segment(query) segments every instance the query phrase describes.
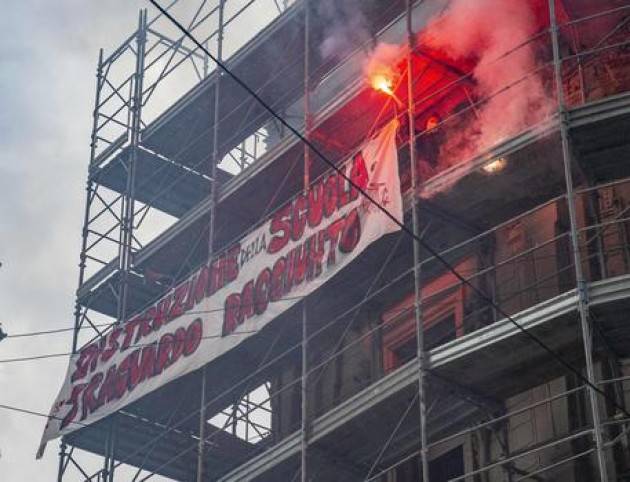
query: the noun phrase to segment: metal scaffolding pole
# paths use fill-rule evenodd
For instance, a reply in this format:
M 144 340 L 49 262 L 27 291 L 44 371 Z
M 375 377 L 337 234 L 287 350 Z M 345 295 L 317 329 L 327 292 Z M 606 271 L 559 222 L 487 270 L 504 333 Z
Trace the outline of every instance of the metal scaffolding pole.
M 592 335 L 589 317 L 588 287 L 583 273 L 581 256 L 579 248 L 577 219 L 575 209 L 575 196 L 573 186 L 570 145 L 567 114 L 564 97 L 559 40 L 559 32 L 556 15 L 555 0 L 549 0 L 550 22 L 552 42 L 555 80 L 557 97 L 565 180 L 566 184 L 568 210 L 570 221 L 570 237 L 578 294 L 578 306 L 583 342 L 587 378 L 591 385 L 588 389 L 594 428 L 593 432 L 596 445 L 596 451 L 601 482 L 608 482 L 608 478 L 597 392 L 593 388 L 597 383 L 595 377 L 592 353 Z
M 308 479 L 308 438 L 309 427 L 308 404 L 308 350 L 307 303 L 305 298 L 302 302 L 302 351 L 301 355 L 302 359 L 301 374 L 301 466 L 301 482 L 306 482 Z M 309 37 L 310 33 L 310 8 L 308 0 L 304 0 L 304 136 L 310 140 L 311 123 L 310 100 L 310 83 L 309 79 L 310 71 L 310 41 Z M 310 167 L 311 163 L 309 147 L 305 143 L 304 148 L 304 171 L 303 186 L 305 195 L 308 190 L 310 182 Z
M 90 146 L 90 157 L 88 171 L 88 180 L 86 186 L 86 203 L 85 205 L 79 266 L 78 283 L 78 290 L 83 285 L 85 278 L 88 236 L 89 236 L 90 213 L 93 197 L 93 180 L 90 172 L 96 155 L 96 150 L 98 142 L 98 133 L 99 111 L 102 87 L 103 85 L 103 50 L 101 47 L 99 54 L 96 75 L 96 92 L 94 105 L 91 137 Z M 72 340 L 72 353 L 76 353 L 79 346 L 79 333 L 82 327 L 83 321 L 83 315 L 79 299 L 77 294 L 74 307 L 74 328 Z M 66 458 L 70 455 L 66 455 L 67 445 L 62 438 L 60 444 L 58 477 L 57 478 L 58 482 L 62 482 L 67 464 Z
M 221 69 L 215 69 L 216 75 L 215 93 L 213 119 L 213 147 L 210 166 L 210 197 L 208 235 L 208 258 L 210 263 L 213 255 L 214 249 L 215 214 L 216 209 L 217 187 L 217 166 L 220 161 L 219 146 L 220 100 L 221 84 L 221 80 L 223 73 Z M 197 482 L 202 482 L 204 468 L 203 463 L 204 459 L 206 418 L 206 368 L 204 364 L 200 371 L 201 382 L 200 387 L 199 436 L 197 459 Z M 222 62 L 223 56 L 224 22 L 225 0 L 220 0 L 219 3 L 217 36 L 217 59 Z
M 102 478 L 103 482 L 114 482 L 115 459 L 114 457 L 115 443 L 115 419 L 112 415 L 108 424 L 106 440 L 104 463 L 102 471 Z
M 62 482 L 65 470 L 66 452 L 67 444 L 62 440 L 60 444 L 59 459 L 57 482 Z
M 118 309 L 117 322 L 123 322 L 126 318 L 129 287 L 129 273 L 132 263 L 133 239 L 135 200 L 135 184 L 136 166 L 140 139 L 145 55 L 147 23 L 147 10 L 140 10 L 139 21 L 136 39 L 137 46 L 136 53 L 136 63 L 131 107 L 130 146 L 129 162 L 126 167 L 127 173 L 127 179 L 126 188 L 122 200 L 121 236 L 119 250 L 119 270 L 121 274 L 120 287 L 118 295 Z
M 416 325 L 418 377 L 420 432 L 420 451 L 423 482 L 429 482 L 426 420 L 425 371 L 424 331 L 421 301 L 421 286 L 420 247 L 418 243 L 414 241 L 413 245 L 414 297 L 414 313 Z M 412 24 L 412 0 L 407 0 L 407 31 L 408 37 L 407 70 L 409 141 L 409 149 L 412 186 L 412 225 L 413 233 L 416 238 L 420 236 L 417 192 L 419 183 L 416 161 L 415 138 L 415 111 L 414 100 L 412 58 L 415 45 L 415 37 Z
M 307 397 L 308 399 L 307 381 L 308 377 L 307 340 L 307 307 L 306 300 L 302 300 L 302 305 L 302 372 L 301 395 L 301 468 L 301 482 L 307 482 L 308 478 L 308 434 L 309 426 Z
M 88 171 L 91 171 L 92 165 L 96 156 L 96 150 L 98 142 L 98 129 L 100 98 L 103 82 L 103 50 L 101 47 L 99 54 L 96 77 L 96 90 L 90 146 L 90 159 Z M 92 201 L 92 197 L 93 183 L 91 173 L 89 172 L 86 188 L 86 202 L 84 216 L 78 278 L 78 290 L 83 284 L 85 279 L 86 259 L 86 255 L 90 218 L 90 212 Z M 75 316 L 75 329 L 73 333 L 72 348 L 74 354 L 78 348 L 78 337 L 82 322 L 81 306 L 77 295 L 75 302 L 74 318 Z

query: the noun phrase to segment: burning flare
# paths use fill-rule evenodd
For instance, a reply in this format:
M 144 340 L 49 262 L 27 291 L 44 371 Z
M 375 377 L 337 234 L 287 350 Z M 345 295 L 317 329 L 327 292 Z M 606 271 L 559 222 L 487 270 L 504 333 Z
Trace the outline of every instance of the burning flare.
M 381 73 L 375 73 L 370 79 L 370 84 L 375 90 L 380 91 L 393 97 L 394 93 L 392 89 L 393 83 L 392 79 L 385 74 Z
M 396 68 L 403 57 L 404 53 L 403 49 L 398 45 L 379 43 L 367 58 L 363 67 L 365 78 L 370 86 L 375 90 L 383 93 L 393 98 L 397 103 L 401 103 L 396 97 L 394 90 L 394 86 L 399 76 Z

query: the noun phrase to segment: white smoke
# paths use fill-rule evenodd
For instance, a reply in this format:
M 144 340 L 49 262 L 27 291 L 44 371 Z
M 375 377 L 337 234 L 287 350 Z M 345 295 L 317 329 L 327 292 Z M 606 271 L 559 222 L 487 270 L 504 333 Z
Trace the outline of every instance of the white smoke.
M 324 27 L 324 39 L 320 46 L 320 52 L 323 58 L 341 58 L 360 46 L 369 42 L 371 38 L 369 23 L 363 12 L 361 0 L 345 0 L 341 1 L 331 0 L 321 0 L 317 3 L 316 12 Z
M 363 71 L 364 75 L 368 80 L 377 75 L 383 75 L 392 80 L 396 80 L 398 73 L 397 67 L 405 55 L 408 50 L 404 47 L 396 44 L 391 44 L 379 42 L 366 60 L 363 66 Z

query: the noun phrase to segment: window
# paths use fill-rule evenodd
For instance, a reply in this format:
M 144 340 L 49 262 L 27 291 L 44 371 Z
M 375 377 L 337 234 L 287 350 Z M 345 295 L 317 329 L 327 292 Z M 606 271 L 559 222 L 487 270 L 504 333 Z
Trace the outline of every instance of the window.
M 423 305 L 422 309 L 425 349 L 431 349 L 453 340 L 464 333 L 463 321 L 464 317 L 464 309 L 465 289 L 457 279 L 450 273 L 446 273 L 425 284 L 422 290 Z M 401 301 L 392 305 L 382 315 L 383 330 L 382 339 L 383 369 L 387 373 L 401 366 L 416 356 L 417 350 L 416 326 L 414 312 L 414 295 L 410 294 Z M 469 258 L 456 265 L 456 270 L 461 273 L 471 273 L 475 271 L 476 262 L 473 258 Z
M 405 320 L 403 330 L 392 330 L 386 333 L 384 337 L 385 354 L 384 358 L 386 367 L 386 372 L 403 365 L 407 362 L 416 357 L 417 351 L 417 340 L 416 325 L 414 317 Z M 457 330 L 455 313 L 451 312 L 441 318 L 436 320 L 425 321 L 424 342 L 425 349 L 429 350 L 433 348 L 455 339 Z

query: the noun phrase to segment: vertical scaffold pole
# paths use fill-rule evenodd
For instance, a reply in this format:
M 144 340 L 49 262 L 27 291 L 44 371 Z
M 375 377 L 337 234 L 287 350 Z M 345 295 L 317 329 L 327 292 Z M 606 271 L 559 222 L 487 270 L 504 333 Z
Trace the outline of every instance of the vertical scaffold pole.
M 215 68 L 216 77 L 214 107 L 213 116 L 213 144 L 210 167 L 210 195 L 208 234 L 208 259 L 211 261 L 214 249 L 214 242 L 215 220 L 217 185 L 216 181 L 217 175 L 217 166 L 220 161 L 219 138 L 220 106 L 220 98 L 222 73 L 221 69 Z M 206 368 L 204 364 L 200 371 L 200 376 L 201 380 L 200 387 L 199 432 L 199 437 L 197 459 L 197 482 L 203 481 L 206 417 Z M 224 21 L 225 0 L 220 0 L 218 14 L 217 45 L 217 58 L 220 62 L 223 57 Z
M 64 473 L 65 472 L 66 450 L 66 443 L 62 440 L 60 444 L 59 461 L 57 480 L 57 482 L 62 482 Z
M 559 31 L 557 21 L 555 0 L 549 0 L 550 22 L 551 31 L 558 111 L 560 119 L 560 129 L 567 197 L 567 201 L 570 224 L 570 237 L 578 294 L 578 306 L 583 342 L 587 378 L 593 387 L 596 383 L 592 353 L 592 334 L 589 317 L 588 287 L 583 272 L 579 247 L 577 220 L 575 209 L 575 195 L 574 195 L 567 115 L 564 97 L 559 41 Z M 594 429 L 594 434 L 599 472 L 601 482 L 608 482 L 605 452 L 597 392 L 590 386 L 588 390 Z
M 116 441 L 115 420 L 113 414 L 108 422 L 106 441 L 104 463 L 102 471 L 102 478 L 103 482 L 114 482 L 115 458 L 115 445 Z
M 306 482 L 308 479 L 308 439 L 309 429 L 308 398 L 308 344 L 307 307 L 306 298 L 302 302 L 302 351 L 301 356 L 302 360 L 301 373 L 301 475 L 301 482 Z M 304 137 L 310 141 L 311 122 L 310 89 L 310 9 L 309 0 L 304 0 Z M 303 186 L 305 195 L 308 190 L 310 182 L 310 169 L 311 163 L 309 147 L 305 143 L 304 148 L 304 171 Z
M 78 281 L 78 290 L 84 284 L 86 266 L 88 233 L 89 229 L 93 187 L 92 174 L 92 168 L 96 155 L 96 150 L 98 142 L 98 131 L 99 113 L 101 94 L 103 82 L 103 50 L 101 47 L 99 54 L 96 75 L 96 90 L 93 114 L 93 121 L 90 144 L 90 157 L 88 169 L 88 178 L 86 186 L 86 202 L 84 212 L 79 268 Z M 82 314 L 80 302 L 77 295 L 74 307 L 74 328 L 72 342 L 72 353 L 76 353 L 78 349 L 79 339 L 79 333 L 81 329 L 82 321 Z M 66 463 L 65 461 L 67 445 L 62 438 L 60 444 L 59 460 L 58 482 L 62 482 L 65 471 Z
M 119 270 L 121 275 L 118 304 L 118 313 L 117 322 L 123 322 L 126 318 L 129 287 L 129 273 L 132 263 L 133 240 L 135 201 L 135 180 L 137 159 L 140 140 L 142 106 L 143 86 L 145 63 L 145 53 L 147 22 L 147 10 L 141 10 L 139 16 L 139 24 L 136 39 L 137 46 L 136 55 L 136 62 L 133 91 L 131 105 L 130 148 L 129 161 L 127 168 L 127 181 L 125 191 L 122 200 L 121 239 L 119 250 Z
M 420 247 L 418 243 L 414 241 L 413 245 L 414 303 L 414 314 L 416 326 L 419 403 L 420 433 L 420 449 L 422 478 L 423 482 L 429 482 L 426 420 L 425 373 L 424 328 L 421 300 L 421 284 Z M 417 191 L 419 185 L 418 172 L 416 162 L 415 135 L 415 116 L 413 76 L 413 64 L 412 60 L 415 43 L 412 21 L 412 0 L 407 0 L 407 27 L 408 41 L 407 64 L 409 147 L 410 163 L 412 183 L 412 227 L 415 238 L 420 235 Z
M 308 375 L 307 340 L 308 336 L 307 327 L 307 307 L 306 298 L 302 302 L 302 362 L 301 405 L 301 467 L 300 471 L 301 475 L 301 482 L 308 482 L 308 437 L 309 428 L 308 409 L 308 388 L 307 383 Z
M 86 255 L 90 218 L 93 184 L 91 172 L 93 163 L 96 156 L 96 150 L 98 142 L 98 131 L 99 113 L 101 93 L 103 82 L 103 50 L 101 47 L 99 54 L 96 77 L 96 90 L 90 146 L 90 159 L 88 169 L 88 179 L 86 187 L 86 203 L 84 213 L 78 280 L 78 288 L 82 287 L 85 277 L 86 261 L 87 255 Z M 78 337 L 82 322 L 81 308 L 77 297 L 75 301 L 75 309 L 74 313 L 75 321 L 75 329 L 73 333 L 72 348 L 73 353 L 77 352 L 79 342 Z

